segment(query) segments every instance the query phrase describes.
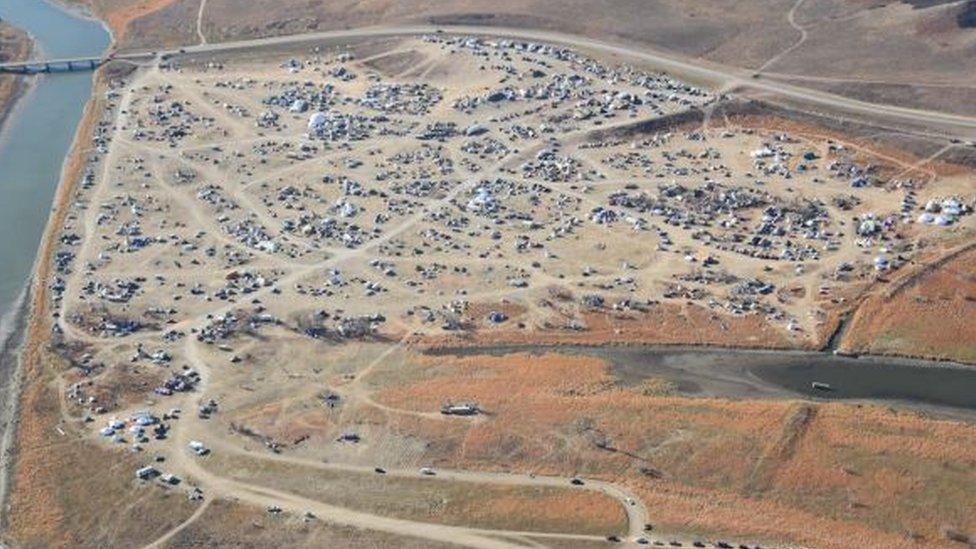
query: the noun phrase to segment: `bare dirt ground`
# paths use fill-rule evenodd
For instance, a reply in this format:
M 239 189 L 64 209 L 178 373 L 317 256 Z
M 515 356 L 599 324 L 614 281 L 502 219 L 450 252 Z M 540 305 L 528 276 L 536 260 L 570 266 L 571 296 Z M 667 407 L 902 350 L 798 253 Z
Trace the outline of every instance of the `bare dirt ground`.
M 24 60 L 29 57 L 32 46 L 29 36 L 21 30 L 5 22 L 0 21 L 0 62 L 7 62 Z M 0 125 L 1 127 L 24 84 L 23 79 L 17 76 L 8 74 L 0 74 Z
M 209 547 L 269 547 L 276 546 L 299 547 L 346 547 L 362 549 L 391 546 L 418 549 L 430 547 L 436 549 L 451 547 L 451 544 L 442 544 L 400 536 L 331 525 L 320 522 L 305 522 L 294 518 L 269 516 L 265 511 L 244 505 L 218 501 L 211 504 L 200 517 L 165 542 L 164 546 L 176 548 Z
M 102 20 L 111 30 L 115 43 L 119 44 L 130 43 L 137 43 L 140 39 L 129 35 L 130 29 L 134 21 L 144 18 L 158 11 L 165 9 L 179 0 L 65 0 L 66 4 L 83 8 Z M 161 41 L 156 47 L 163 45 Z
M 591 546 L 612 533 L 629 543 L 703 540 L 826 547 L 945 546 L 975 530 L 976 432 L 972 426 L 874 406 L 693 398 L 671 395 L 666 383 L 622 388 L 599 359 L 560 356 L 444 358 L 420 355 L 424 345 L 508 342 L 655 342 L 798 348 L 820 347 L 845 313 L 946 251 L 973 231 L 971 171 L 942 159 L 955 144 L 922 154 L 884 149 L 808 124 L 717 109 L 718 95 L 672 77 L 593 59 L 563 48 L 437 35 L 310 46 L 273 55 L 175 57 L 103 76 L 61 193 L 37 278 L 7 537 L 20 545 L 106 546 L 268 543 L 272 536 L 310 545 L 327 538 L 368 546 L 398 536 L 409 544 L 450 544 L 476 547 Z M 695 111 L 703 117 L 671 128 L 654 121 Z M 477 407 L 472 415 L 443 414 L 464 403 Z
M 480 1 L 460 0 L 445 2 L 371 0 L 366 2 L 253 1 L 242 4 L 233 0 L 207 0 L 203 10 L 200 0 L 85 0 L 116 30 L 121 47 L 146 48 L 196 43 L 206 36 L 211 42 L 316 31 L 402 23 L 475 24 L 558 30 L 587 36 L 633 42 L 733 66 L 760 70 L 777 79 L 803 78 L 805 83 L 857 98 L 972 114 L 973 62 L 972 3 L 958 2 L 800 0 L 767 0 L 747 3 L 614 0 L 595 9 L 590 1 L 496 1 L 488 11 Z

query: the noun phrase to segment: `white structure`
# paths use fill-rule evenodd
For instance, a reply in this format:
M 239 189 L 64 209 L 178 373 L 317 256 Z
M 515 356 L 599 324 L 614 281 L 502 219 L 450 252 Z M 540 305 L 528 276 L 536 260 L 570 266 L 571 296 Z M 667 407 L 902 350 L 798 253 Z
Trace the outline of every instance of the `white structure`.
M 327 119 L 326 114 L 320 111 L 318 111 L 310 115 L 308 123 L 308 130 L 311 134 L 319 131 L 325 126 Z

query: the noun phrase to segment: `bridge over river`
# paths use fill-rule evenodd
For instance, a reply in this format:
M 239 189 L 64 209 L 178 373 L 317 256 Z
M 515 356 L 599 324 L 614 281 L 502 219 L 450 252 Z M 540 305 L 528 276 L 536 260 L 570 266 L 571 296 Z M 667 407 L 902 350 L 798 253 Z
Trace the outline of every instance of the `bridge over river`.
M 92 71 L 108 61 L 116 59 L 144 59 L 154 57 L 153 53 L 129 53 L 102 57 L 84 57 L 60 59 L 0 63 L 0 73 L 29 74 L 88 71 Z

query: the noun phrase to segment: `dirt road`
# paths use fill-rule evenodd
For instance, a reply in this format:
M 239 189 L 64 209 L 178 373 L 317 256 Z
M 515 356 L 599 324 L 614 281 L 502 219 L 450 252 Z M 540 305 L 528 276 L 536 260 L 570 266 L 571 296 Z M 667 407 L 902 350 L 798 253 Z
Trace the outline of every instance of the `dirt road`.
M 720 86 L 725 85 L 756 90 L 849 114 L 877 117 L 891 122 L 923 124 L 952 136 L 968 139 L 976 139 L 976 118 L 967 116 L 871 103 L 796 85 L 754 77 L 751 71 L 729 67 L 627 44 L 620 44 L 552 31 L 513 28 L 457 25 L 453 26 L 394 26 L 312 33 L 230 42 L 202 44 L 161 53 L 168 54 L 185 53 L 214 53 L 266 46 L 282 45 L 320 40 L 368 37 L 424 35 L 446 30 L 454 33 L 543 41 L 619 55 L 650 63 L 664 70 L 695 79 L 708 81 Z M 145 52 L 124 55 L 144 58 Z

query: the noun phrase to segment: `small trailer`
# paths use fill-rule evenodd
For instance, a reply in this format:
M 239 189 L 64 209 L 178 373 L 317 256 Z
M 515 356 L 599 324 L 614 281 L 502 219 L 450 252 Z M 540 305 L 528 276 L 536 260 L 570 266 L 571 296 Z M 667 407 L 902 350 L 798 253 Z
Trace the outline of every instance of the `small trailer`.
M 441 407 L 441 412 L 443 415 L 466 416 L 471 416 L 479 414 L 480 410 L 477 405 L 472 403 L 456 404 L 447 403 Z

